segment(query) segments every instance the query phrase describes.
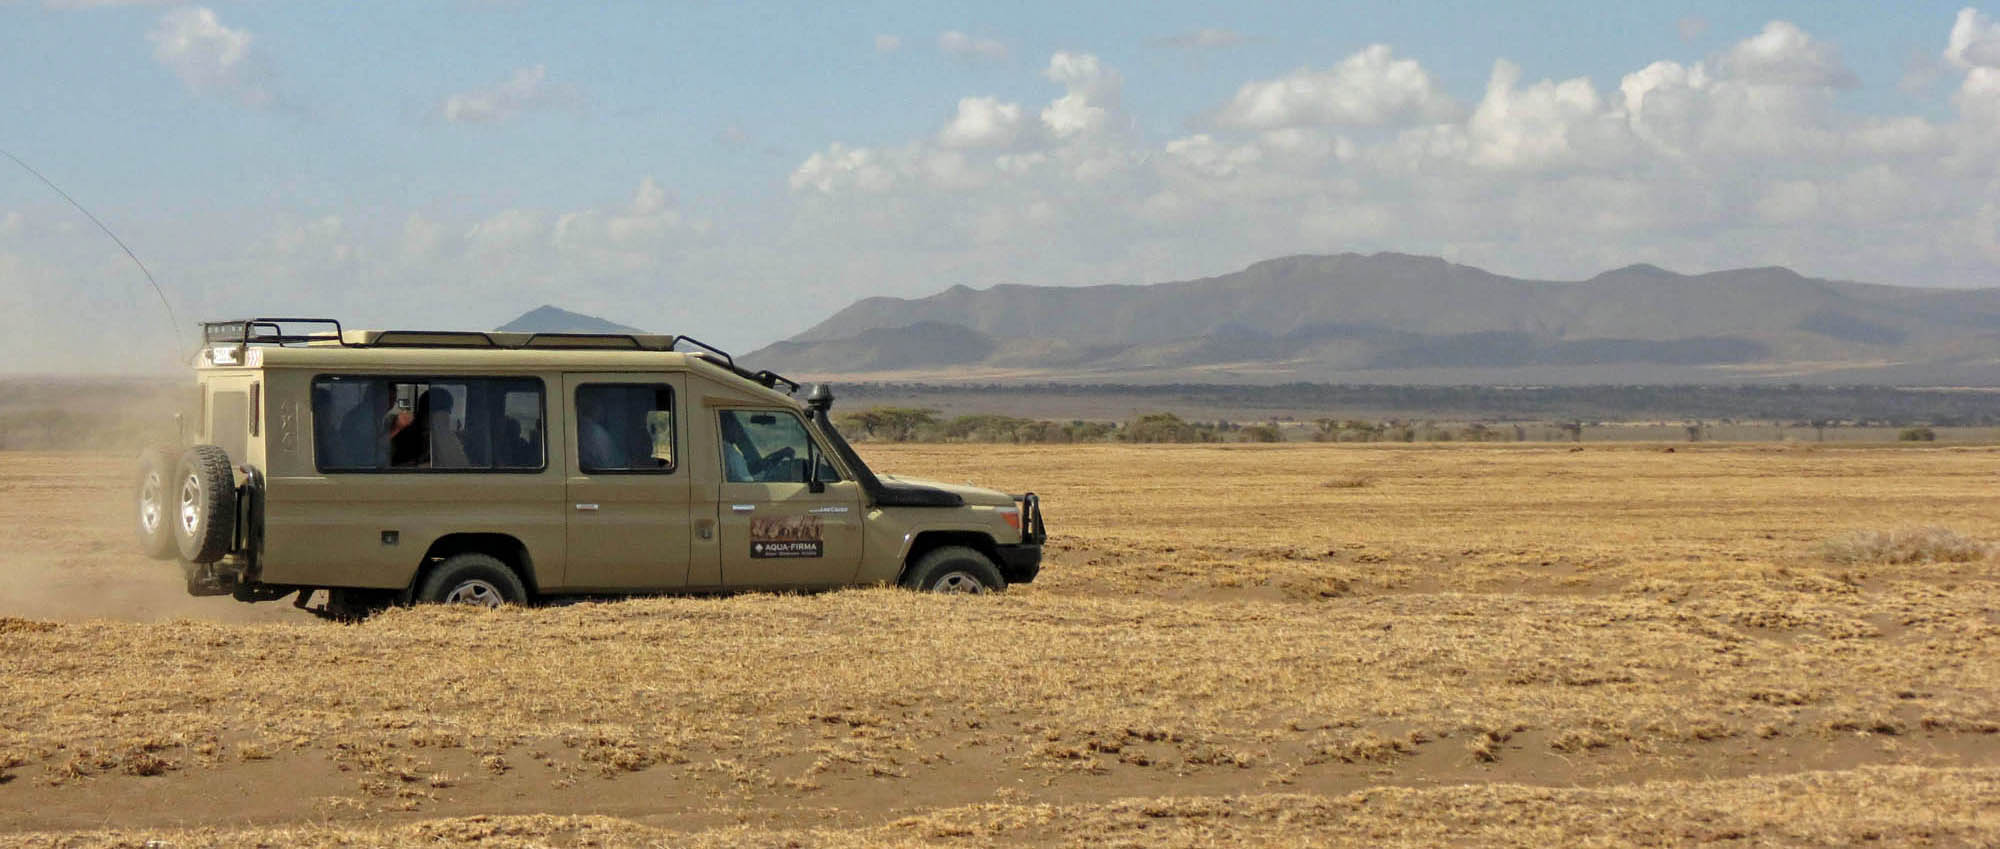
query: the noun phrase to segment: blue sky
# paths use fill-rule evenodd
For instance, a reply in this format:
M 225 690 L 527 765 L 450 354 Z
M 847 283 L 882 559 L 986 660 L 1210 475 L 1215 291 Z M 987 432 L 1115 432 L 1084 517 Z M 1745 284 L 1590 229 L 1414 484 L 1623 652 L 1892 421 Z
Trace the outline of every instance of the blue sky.
M 1274 254 L 1389 249 L 1438 254 L 1512 274 L 1571 278 L 1639 260 L 1690 271 L 1781 262 L 1812 274 L 1924 285 L 2000 284 L 1992 117 L 2000 111 L 2000 26 L 1962 3 L 1397 3 L 804 4 L 455 2 L 178 4 L 0 1 L 0 142 L 92 207 L 158 271 L 184 313 L 330 312 L 368 323 L 488 326 L 545 301 L 750 348 L 799 330 L 859 296 L 925 294 L 954 284 L 1144 282 L 1216 274 Z M 105 242 L 27 175 L 0 170 L 0 295 L 26 297 L 6 331 L 15 370 L 77 362 L 30 335 L 46 313 L 95 309 L 108 327 L 143 333 L 151 317 Z

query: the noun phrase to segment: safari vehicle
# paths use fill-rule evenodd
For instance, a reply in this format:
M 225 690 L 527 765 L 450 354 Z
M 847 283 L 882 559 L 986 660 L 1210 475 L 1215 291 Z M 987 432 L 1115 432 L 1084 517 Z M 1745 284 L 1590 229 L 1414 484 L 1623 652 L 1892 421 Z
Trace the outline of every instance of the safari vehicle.
M 203 324 L 204 345 L 195 360 L 201 402 L 180 447 L 145 451 L 138 476 L 136 522 L 140 546 L 151 556 L 182 561 L 190 593 L 264 602 L 294 596 L 299 607 L 342 618 L 400 602 L 503 604 L 574 595 L 812 589 L 888 583 L 935 592 L 992 592 L 1036 577 L 1046 534 L 1037 497 L 875 474 L 829 421 L 833 394 L 821 386 L 799 401 L 799 384 L 767 371 L 748 372 L 728 354 L 686 336 L 345 330 L 331 319 L 258 318 Z

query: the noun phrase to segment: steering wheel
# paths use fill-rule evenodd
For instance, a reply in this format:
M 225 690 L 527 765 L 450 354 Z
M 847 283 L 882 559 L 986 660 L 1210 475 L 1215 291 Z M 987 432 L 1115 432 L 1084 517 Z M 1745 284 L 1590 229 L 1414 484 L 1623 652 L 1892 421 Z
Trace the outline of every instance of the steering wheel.
M 785 445 L 767 456 L 763 456 L 749 462 L 753 476 L 761 479 L 768 470 L 795 457 L 794 448 Z

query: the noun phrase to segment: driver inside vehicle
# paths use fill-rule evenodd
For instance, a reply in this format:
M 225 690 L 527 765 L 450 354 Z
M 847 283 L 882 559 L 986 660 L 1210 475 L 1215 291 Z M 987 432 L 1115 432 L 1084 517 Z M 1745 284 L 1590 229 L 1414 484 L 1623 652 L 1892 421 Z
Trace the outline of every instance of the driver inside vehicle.
M 742 411 L 721 411 L 720 425 L 723 444 L 725 480 L 735 483 L 806 483 L 805 473 L 797 458 L 807 445 L 805 435 L 795 419 L 770 413 Z M 759 450 L 759 441 L 751 436 L 753 431 L 764 437 L 762 443 L 773 446 L 767 454 Z

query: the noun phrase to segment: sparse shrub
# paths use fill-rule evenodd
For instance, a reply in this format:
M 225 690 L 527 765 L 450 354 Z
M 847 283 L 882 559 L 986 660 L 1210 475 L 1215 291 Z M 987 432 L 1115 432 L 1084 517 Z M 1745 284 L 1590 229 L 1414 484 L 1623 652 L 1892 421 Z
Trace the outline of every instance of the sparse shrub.
M 1039 423 L 1029 419 L 995 414 L 977 414 L 958 417 L 943 425 L 943 435 L 948 439 L 985 442 L 1022 442 L 1022 432 Z
M 1246 442 L 1275 443 L 1283 441 L 1282 433 L 1275 423 L 1265 424 L 1248 425 L 1241 428 Z
M 1994 544 L 1968 537 L 1946 528 L 1929 527 L 1891 531 L 1858 531 L 1830 539 L 1822 543 L 1822 556 L 1830 562 L 1853 564 L 1871 563 L 1892 564 L 1906 564 L 1940 562 L 1974 562 L 1988 559 L 1994 552 Z
M 1936 434 L 1934 430 L 1928 427 L 1919 426 L 1905 429 L 1899 433 L 1898 440 L 1908 442 L 1931 442 L 1936 440 Z
M 1117 427 L 1111 423 L 1076 420 L 1064 425 L 1062 429 L 1069 442 L 1079 442 L 1107 441 L 1115 437 Z
M 844 414 L 838 417 L 837 423 L 843 432 L 859 435 L 869 439 L 880 439 L 893 442 L 909 441 L 917 436 L 920 430 L 937 425 L 936 410 L 928 409 L 888 407 L 876 407 Z
M 1124 441 L 1140 443 L 1187 443 L 1216 441 L 1214 430 L 1185 421 L 1173 413 L 1153 413 L 1143 415 L 1129 423 L 1120 434 Z

